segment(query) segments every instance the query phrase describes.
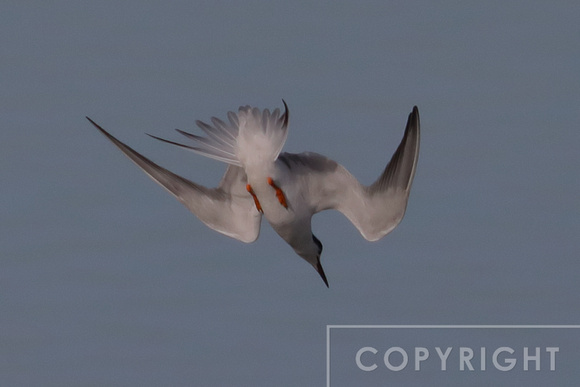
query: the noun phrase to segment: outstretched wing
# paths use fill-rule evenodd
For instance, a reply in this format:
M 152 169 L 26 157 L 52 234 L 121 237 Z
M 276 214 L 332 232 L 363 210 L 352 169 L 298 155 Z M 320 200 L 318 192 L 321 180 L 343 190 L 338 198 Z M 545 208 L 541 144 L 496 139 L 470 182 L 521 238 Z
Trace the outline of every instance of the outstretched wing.
M 245 187 L 247 178 L 242 168 L 233 165 L 229 165 L 218 187 L 213 189 L 209 189 L 203 186 L 196 184 L 161 167 L 115 138 L 89 118 L 87 118 L 90 122 L 148 175 L 172 194 L 209 227 L 223 234 L 247 243 L 255 241 L 258 237 L 260 228 L 261 214 L 256 210 L 252 197 L 246 192 Z
M 289 168 L 299 184 L 305 185 L 305 199 L 314 212 L 330 209 L 335 209 L 343 213 L 357 228 L 365 239 L 375 241 L 392 231 L 400 222 L 404 216 L 412 182 L 415 173 L 419 151 L 420 125 L 418 108 L 414 107 L 409 116 L 403 139 L 380 177 L 370 186 L 363 186 L 341 165 L 321 155 L 313 153 L 305 153 L 297 155 L 285 153 L 279 157 Z

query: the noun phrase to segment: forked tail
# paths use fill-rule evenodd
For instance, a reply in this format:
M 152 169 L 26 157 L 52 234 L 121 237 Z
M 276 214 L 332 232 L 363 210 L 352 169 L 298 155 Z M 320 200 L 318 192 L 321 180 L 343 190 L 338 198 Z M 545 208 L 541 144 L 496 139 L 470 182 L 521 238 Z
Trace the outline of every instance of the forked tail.
M 211 118 L 212 125 L 196 120 L 197 125 L 208 137 L 199 136 L 177 129 L 176 130 L 181 134 L 194 141 L 195 145 L 191 146 L 167 140 L 151 135 L 153 138 L 191 150 L 201 155 L 234 165 L 241 166 L 256 162 L 273 161 L 277 158 L 287 138 L 288 118 L 288 108 L 284 101 L 285 113 L 280 115 L 280 109 L 277 108 L 271 112 L 267 109 L 261 111 L 257 108 L 246 106 L 240 107 L 237 114 L 231 111 L 227 113 L 228 123 L 215 117 Z

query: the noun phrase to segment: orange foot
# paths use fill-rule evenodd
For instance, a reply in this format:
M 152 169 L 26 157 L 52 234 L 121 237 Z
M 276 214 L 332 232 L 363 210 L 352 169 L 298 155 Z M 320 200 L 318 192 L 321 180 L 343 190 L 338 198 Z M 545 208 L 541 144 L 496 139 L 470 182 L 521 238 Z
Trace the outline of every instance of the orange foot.
M 247 191 L 251 194 L 254 200 L 257 210 L 261 213 L 263 213 L 262 207 L 250 184 L 247 184 L 246 187 Z
M 285 196 L 282 190 L 276 185 L 271 177 L 268 177 L 267 181 L 269 185 L 273 187 L 274 188 L 279 202 L 283 207 L 288 208 L 288 207 Z

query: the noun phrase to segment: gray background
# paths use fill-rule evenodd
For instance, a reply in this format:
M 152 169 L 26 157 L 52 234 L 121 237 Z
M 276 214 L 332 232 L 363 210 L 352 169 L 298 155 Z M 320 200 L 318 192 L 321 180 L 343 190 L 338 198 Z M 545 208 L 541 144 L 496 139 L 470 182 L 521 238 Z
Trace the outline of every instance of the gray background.
M 325 380 L 325 326 L 329 324 L 578 324 L 579 195 L 580 7 L 575 1 L 401 2 L 136 2 L 8 2 L 0 4 L 0 182 L 0 385 L 279 385 L 323 385 Z M 285 98 L 290 108 L 291 120 L 286 152 L 317 151 L 342 163 L 366 185 L 376 178 L 397 146 L 412 105 L 419 105 L 422 123 L 421 155 L 406 217 L 394 232 L 379 242 L 367 243 L 340 213 L 325 212 L 314 218 L 314 231 L 325 247 L 322 259 L 331 287 L 327 290 L 315 271 L 301 259 L 264 223 L 260 239 L 249 246 L 209 230 L 174 199 L 148 179 L 83 118 L 88 115 L 125 142 L 162 165 L 208 187 L 218 184 L 225 165 L 150 139 L 144 132 L 172 138 L 174 128 L 195 131 L 193 120 L 221 116 L 243 104 L 274 108 Z

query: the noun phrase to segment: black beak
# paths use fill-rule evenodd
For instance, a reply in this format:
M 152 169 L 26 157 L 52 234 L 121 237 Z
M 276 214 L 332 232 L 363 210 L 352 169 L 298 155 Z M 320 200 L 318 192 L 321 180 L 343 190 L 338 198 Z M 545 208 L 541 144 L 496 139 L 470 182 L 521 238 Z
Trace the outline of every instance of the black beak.
M 326 277 L 325 273 L 319 260 L 316 267 L 316 269 L 317 271 L 326 285 L 328 288 L 329 286 L 328 281 Z

